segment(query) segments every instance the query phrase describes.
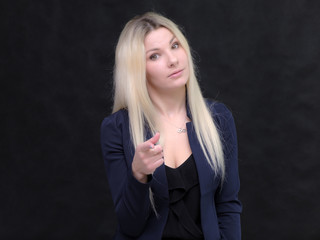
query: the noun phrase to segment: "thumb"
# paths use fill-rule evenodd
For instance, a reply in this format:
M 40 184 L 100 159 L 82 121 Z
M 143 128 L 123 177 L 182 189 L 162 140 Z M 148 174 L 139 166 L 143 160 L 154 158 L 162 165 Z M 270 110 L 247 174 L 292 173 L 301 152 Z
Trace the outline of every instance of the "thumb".
M 159 141 L 160 137 L 160 133 L 158 131 L 153 137 L 146 141 L 149 143 L 153 144 L 154 145 Z
M 160 133 L 156 133 L 153 137 L 144 142 L 140 145 L 139 146 L 138 150 L 141 151 L 147 151 L 155 147 L 153 146 L 159 141 L 160 137 Z

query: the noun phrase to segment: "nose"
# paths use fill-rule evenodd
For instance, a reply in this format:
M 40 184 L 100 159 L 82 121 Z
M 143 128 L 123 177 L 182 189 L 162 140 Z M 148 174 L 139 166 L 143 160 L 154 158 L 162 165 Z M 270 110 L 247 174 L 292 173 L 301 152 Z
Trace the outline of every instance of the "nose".
M 178 63 L 178 59 L 176 55 L 172 53 L 168 53 L 168 65 L 171 69 L 171 67 L 175 67 Z

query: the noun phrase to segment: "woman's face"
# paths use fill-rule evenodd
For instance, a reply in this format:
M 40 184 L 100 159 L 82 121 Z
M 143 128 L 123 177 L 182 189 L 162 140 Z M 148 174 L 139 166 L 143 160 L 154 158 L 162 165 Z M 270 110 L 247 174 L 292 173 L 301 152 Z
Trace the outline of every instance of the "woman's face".
M 163 27 L 156 30 L 151 31 L 145 38 L 144 42 L 146 53 L 146 70 L 147 84 L 149 91 L 167 92 L 170 90 L 174 90 L 182 87 L 183 89 L 189 78 L 189 67 L 187 55 L 184 49 L 181 47 L 179 42 L 175 36 L 166 28 Z

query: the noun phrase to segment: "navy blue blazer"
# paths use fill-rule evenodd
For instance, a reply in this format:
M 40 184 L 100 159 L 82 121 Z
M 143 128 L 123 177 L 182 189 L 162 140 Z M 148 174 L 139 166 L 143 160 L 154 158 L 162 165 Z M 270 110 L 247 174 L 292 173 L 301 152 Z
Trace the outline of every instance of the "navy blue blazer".
M 101 137 L 102 151 L 109 185 L 114 204 L 118 222 L 118 227 L 114 239 L 119 240 L 133 239 L 150 240 L 160 240 L 167 220 L 169 205 L 168 187 L 164 164 L 156 169 L 151 180 L 145 184 L 139 182 L 133 177 L 131 166 L 135 151 L 130 138 L 128 112 L 124 109 L 116 112 L 103 120 L 101 127 Z M 225 105 L 208 101 L 207 103 L 211 111 L 212 115 L 221 135 L 224 148 L 226 171 L 226 178 L 221 188 L 220 176 L 216 176 L 207 162 L 197 139 L 195 131 L 192 123 L 192 117 L 188 110 L 188 116 L 191 120 L 187 125 L 187 130 L 190 146 L 195 160 L 199 178 L 201 196 L 200 197 L 201 221 L 204 237 L 209 240 L 224 239 L 232 240 L 235 239 L 241 239 L 240 216 L 242 208 L 240 201 L 238 199 L 238 193 L 240 185 L 238 170 L 237 141 L 235 125 L 232 115 Z M 151 187 L 158 216 L 156 216 L 151 206 L 149 196 L 149 188 Z M 147 138 L 151 137 L 149 132 Z

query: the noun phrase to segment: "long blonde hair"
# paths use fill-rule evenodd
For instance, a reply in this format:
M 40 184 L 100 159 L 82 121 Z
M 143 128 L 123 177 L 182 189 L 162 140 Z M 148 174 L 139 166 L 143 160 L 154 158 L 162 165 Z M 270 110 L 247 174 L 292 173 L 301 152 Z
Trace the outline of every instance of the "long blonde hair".
M 188 42 L 175 23 L 168 19 L 156 13 L 148 12 L 141 16 L 136 17 L 129 21 L 124 28 L 121 34 L 116 48 L 114 76 L 114 88 L 115 93 L 114 98 L 113 113 L 123 108 L 128 110 L 129 117 L 130 131 L 133 144 L 135 147 L 146 140 L 145 126 L 149 127 L 151 132 L 155 133 L 156 129 L 154 117 L 155 116 L 154 107 L 147 90 L 146 77 L 146 61 L 144 43 L 145 38 L 148 33 L 161 27 L 165 28 L 172 32 L 186 52 L 188 57 L 190 72 L 189 80 L 186 85 L 188 102 L 192 120 L 197 137 L 208 163 L 212 168 L 216 175 L 220 175 L 223 181 L 225 174 L 225 168 L 222 144 L 217 129 L 203 97 L 195 74 L 195 69 Z

